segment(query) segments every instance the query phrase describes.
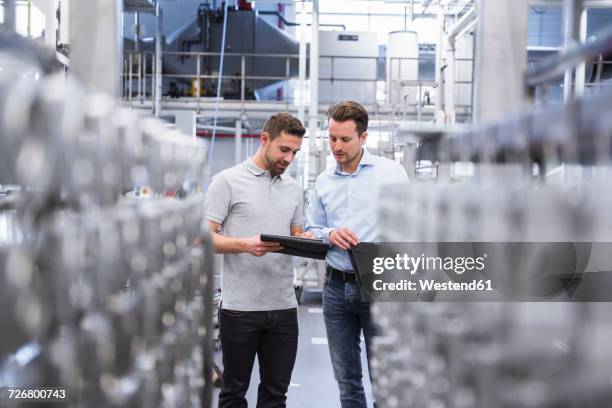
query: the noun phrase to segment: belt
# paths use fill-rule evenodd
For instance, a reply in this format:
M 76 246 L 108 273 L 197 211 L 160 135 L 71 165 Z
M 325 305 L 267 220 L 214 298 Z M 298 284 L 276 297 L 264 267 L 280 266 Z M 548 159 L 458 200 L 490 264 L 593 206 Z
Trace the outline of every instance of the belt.
M 357 282 L 356 275 L 353 271 L 345 271 L 336 269 L 326 264 L 326 274 L 335 280 L 346 282 L 350 283 Z

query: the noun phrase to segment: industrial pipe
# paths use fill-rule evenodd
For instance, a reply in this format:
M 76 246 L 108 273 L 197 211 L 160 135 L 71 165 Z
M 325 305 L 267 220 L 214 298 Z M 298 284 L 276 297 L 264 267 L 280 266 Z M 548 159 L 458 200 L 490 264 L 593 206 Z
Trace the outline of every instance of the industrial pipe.
M 290 26 L 298 26 L 301 24 L 299 23 L 287 21 L 283 14 L 278 11 L 273 11 L 261 10 L 263 11 L 258 11 L 258 14 L 263 15 L 273 15 L 278 17 L 285 25 Z M 341 30 L 346 30 L 346 26 L 343 24 L 323 24 L 319 23 L 318 25 L 320 26 L 339 27 L 343 29 Z M 311 23 L 306 25 L 311 26 Z

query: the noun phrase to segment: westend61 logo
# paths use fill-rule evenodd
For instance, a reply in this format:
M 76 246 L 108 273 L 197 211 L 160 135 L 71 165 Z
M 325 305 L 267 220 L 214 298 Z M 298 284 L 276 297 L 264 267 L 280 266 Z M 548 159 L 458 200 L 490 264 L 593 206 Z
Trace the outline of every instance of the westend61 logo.
M 451 257 L 425 256 L 425 254 L 416 257 L 406 254 L 396 254 L 395 257 L 377 257 L 373 259 L 373 263 L 372 272 L 378 275 L 390 270 L 399 271 L 408 271 L 412 276 L 420 271 L 443 271 L 447 272 L 451 271 L 459 275 L 466 272 L 481 271 L 485 269 L 485 261 L 487 253 L 480 257 Z

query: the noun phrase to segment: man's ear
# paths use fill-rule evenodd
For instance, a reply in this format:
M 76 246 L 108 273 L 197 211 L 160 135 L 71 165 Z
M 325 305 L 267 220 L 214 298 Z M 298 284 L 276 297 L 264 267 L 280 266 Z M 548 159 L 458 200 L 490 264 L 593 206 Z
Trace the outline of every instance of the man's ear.
M 361 141 L 361 143 L 362 146 L 365 145 L 368 134 L 367 131 L 365 133 L 364 131 L 360 137 Z
M 262 132 L 260 138 L 261 143 L 263 146 L 267 146 L 270 142 L 271 139 L 269 134 L 266 132 Z

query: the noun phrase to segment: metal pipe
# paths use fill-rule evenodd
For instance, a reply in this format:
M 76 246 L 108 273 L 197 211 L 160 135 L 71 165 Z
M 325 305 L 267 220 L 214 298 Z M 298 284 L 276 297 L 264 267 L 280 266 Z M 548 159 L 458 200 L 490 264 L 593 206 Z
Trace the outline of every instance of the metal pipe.
M 472 42 L 472 53 L 473 57 L 471 60 L 471 84 L 470 88 L 471 92 L 470 99 L 470 112 L 471 118 L 473 125 L 475 122 L 474 108 L 475 94 L 475 86 L 476 80 L 475 75 L 476 69 L 475 60 L 474 56 L 477 44 L 476 37 L 474 35 Z M 457 58 L 456 61 L 460 61 Z
M 442 9 L 440 8 L 438 12 L 437 20 L 438 30 L 439 30 L 437 38 L 436 50 L 435 71 L 435 81 L 438 85 L 438 96 L 436 99 L 435 104 L 436 114 L 442 110 L 444 94 L 444 88 L 442 82 L 442 68 L 443 64 L 442 57 L 442 51 L 444 39 L 444 14 Z
M 13 32 L 16 31 L 16 0 L 4 0 L 4 27 L 8 30 Z
M 201 59 L 199 55 L 196 60 L 196 89 L 197 107 L 196 112 L 198 113 L 200 112 L 200 108 L 201 86 Z
M 287 86 L 291 76 L 290 71 L 290 58 L 286 58 L 285 65 L 285 75 L 286 77 L 284 86 Z
M 318 98 L 319 64 L 319 0 L 313 0 L 312 7 L 312 34 L 310 52 L 310 91 L 311 95 L 310 99 L 309 116 L 309 185 L 314 183 L 319 172 L 316 148 L 316 137 L 318 129 Z
M 449 38 L 451 41 L 453 48 L 454 46 L 454 41 L 465 28 L 474 23 L 478 16 L 476 8 L 472 8 L 462 16 L 449 30 Z
M 209 14 L 210 14 L 210 10 L 207 5 L 202 3 L 198 8 L 197 20 L 197 24 L 199 31 L 196 35 L 192 36 L 183 36 L 179 37 L 179 50 L 182 51 L 187 50 L 188 52 L 191 48 L 191 45 L 196 44 L 206 44 L 206 36 L 209 35 L 209 31 L 207 27 L 210 19 Z M 183 55 L 179 58 L 183 64 L 185 56 Z
M 155 92 L 154 115 L 158 118 L 160 115 L 161 110 L 162 78 L 162 37 L 163 33 L 162 29 L 163 25 L 163 13 L 159 0 L 156 4 L 156 26 L 155 49 L 155 75 L 154 86 Z
M 138 98 L 141 102 L 142 100 L 142 55 L 140 52 L 138 55 L 138 75 L 137 79 L 138 85 Z
M 475 30 L 478 22 L 478 17 L 471 22 L 462 30 L 457 34 L 455 38 L 460 38 L 465 35 Z
M 131 52 L 128 57 L 128 70 L 127 74 L 128 86 L 128 101 L 131 108 L 132 105 L 132 96 L 133 88 L 132 90 L 133 74 L 133 55 Z
M 139 12 L 135 12 L 135 31 L 134 40 L 135 44 L 134 47 L 135 51 L 139 52 L 140 32 L 140 14 Z
M 235 128 L 234 151 L 234 159 L 236 165 L 242 162 L 242 132 L 243 134 L 242 125 L 242 121 L 239 119 L 235 121 Z M 220 130 L 219 128 L 218 126 L 218 130 Z
M 27 0 L 27 35 L 28 37 L 32 37 L 31 30 L 31 26 L 32 12 L 31 8 L 32 4 L 31 5 L 31 0 Z
M 530 68 L 526 73 L 526 79 L 527 85 L 534 86 L 541 83 L 555 78 L 564 72 L 567 67 L 575 66 L 581 62 L 592 58 L 596 58 L 601 54 L 605 54 L 612 51 L 612 28 L 607 29 L 599 32 L 594 40 L 579 45 L 575 44 L 559 54 L 544 60 Z
M 143 104 L 147 91 L 147 57 L 146 53 L 142 53 L 143 65 L 142 63 L 143 79 L 142 77 L 143 86 L 142 97 L 140 103 Z
M 612 7 L 612 1 L 608 0 L 582 0 L 582 4 L 583 8 L 591 9 L 594 8 L 603 8 L 607 9 Z M 562 6 L 565 0 L 530 0 L 529 3 L 530 6 L 542 7 L 557 6 Z
M 245 81 L 246 75 L 246 58 L 242 55 L 241 62 L 241 89 L 240 87 L 241 102 L 242 106 L 244 106 L 245 96 L 245 90 L 246 86 Z
M 123 59 L 122 64 L 121 83 L 122 85 L 121 90 L 122 98 L 126 99 L 128 98 L 127 83 L 127 64 L 128 64 L 127 60 Z
M 575 87 L 574 91 L 576 97 L 581 97 L 584 95 L 586 76 L 586 64 L 584 60 L 576 67 L 575 80 Z M 580 43 L 584 43 L 587 39 L 587 10 L 583 8 L 580 12 L 579 25 L 579 39 Z
M 298 58 L 298 54 L 291 54 L 269 53 L 234 53 L 226 52 L 222 54 L 226 57 L 239 57 L 243 56 L 250 57 L 258 57 L 283 58 L 287 57 L 294 58 Z M 184 55 L 195 56 L 199 55 L 204 56 L 220 56 L 222 52 L 208 52 L 180 51 L 164 51 L 163 54 L 166 55 Z M 374 58 L 372 57 L 364 57 L 367 58 Z M 358 58 L 356 57 L 349 57 L 352 58 Z
M 564 31 L 564 48 L 567 50 L 575 46 L 579 39 L 579 21 L 577 16 L 581 7 L 581 0 L 565 0 L 563 6 L 564 20 L 565 24 Z M 575 71 L 574 71 L 573 67 L 569 67 L 565 70 L 564 77 L 564 99 L 566 102 L 574 98 L 573 84 Z
M 288 26 L 296 26 L 300 25 L 300 23 L 288 21 L 284 16 L 283 14 L 278 11 L 260 10 L 262 11 L 258 11 L 259 16 L 260 15 L 273 15 L 278 17 L 282 22 L 284 24 Z M 343 29 L 345 31 L 347 27 L 343 24 L 319 24 L 321 23 L 317 24 L 320 26 L 339 27 Z M 306 24 L 309 26 L 312 24 Z
M 217 131 L 230 133 L 234 135 L 235 135 L 237 129 L 236 127 L 222 126 L 217 125 L 216 128 Z M 204 130 L 211 131 L 215 129 L 215 125 L 197 125 L 197 129 L 200 130 Z M 248 131 L 245 129 L 241 128 L 240 132 L 242 136 L 242 134 L 246 134 Z M 197 115 L 197 117 L 205 117 L 207 116 Z M 235 115 L 231 118 L 235 118 L 239 115 Z M 237 121 L 241 121 L 239 118 L 235 120 Z
M 365 12 L 356 12 L 345 11 L 341 12 L 323 12 L 319 13 L 319 16 L 341 16 L 345 17 L 349 16 L 376 17 L 396 17 L 399 15 L 396 13 L 387 13 Z M 429 19 L 435 19 L 437 14 L 431 13 L 420 13 L 419 16 L 420 19 L 428 18 Z
M 152 103 L 152 111 L 153 115 L 155 115 L 156 105 L 156 95 L 155 95 L 157 90 L 156 85 L 156 79 L 155 74 L 156 66 L 157 62 L 154 54 L 151 59 L 152 72 L 151 75 L 151 81 Z
M 304 124 L 305 114 L 306 68 L 306 40 L 305 36 L 306 18 L 306 10 L 305 3 L 299 3 L 301 6 L 300 19 L 301 17 L 299 52 L 299 64 L 298 73 L 299 79 L 298 84 L 299 96 L 299 100 L 296 101 L 298 106 L 298 119 Z
M 455 92 L 456 88 L 455 57 L 455 48 L 453 44 L 452 47 L 449 40 L 447 52 L 447 59 L 446 61 L 447 65 L 445 73 L 445 81 L 446 85 L 445 94 L 445 110 L 450 124 L 454 124 L 455 120 Z
M 599 85 L 600 90 L 601 88 L 601 79 L 603 68 L 604 63 L 602 54 L 598 57 L 598 61 L 596 71 L 595 80 L 594 82 Z

